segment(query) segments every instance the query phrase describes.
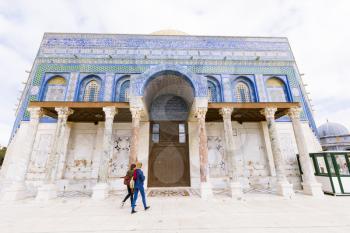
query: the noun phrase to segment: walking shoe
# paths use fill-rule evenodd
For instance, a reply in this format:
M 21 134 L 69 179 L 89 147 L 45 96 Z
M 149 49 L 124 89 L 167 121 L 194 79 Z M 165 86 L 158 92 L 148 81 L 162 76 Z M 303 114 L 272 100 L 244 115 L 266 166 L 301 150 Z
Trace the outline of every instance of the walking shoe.
M 137 213 L 137 211 L 133 210 L 132 209 L 131 214 Z
M 149 209 L 150 207 L 151 206 L 147 206 L 146 208 L 145 206 L 145 211 Z
M 122 202 L 120 205 L 120 208 L 124 208 L 123 207 L 125 203 L 126 202 Z

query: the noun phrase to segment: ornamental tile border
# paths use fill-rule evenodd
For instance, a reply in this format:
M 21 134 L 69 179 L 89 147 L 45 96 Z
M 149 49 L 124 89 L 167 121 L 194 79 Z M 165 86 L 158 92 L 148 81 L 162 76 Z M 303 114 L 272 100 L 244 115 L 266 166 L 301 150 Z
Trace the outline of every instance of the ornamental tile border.
M 277 50 L 290 51 L 290 47 L 287 38 L 249 37 L 242 37 L 198 36 L 166 36 L 144 35 L 111 34 L 87 34 L 49 33 L 45 33 L 41 44 L 41 48 L 64 48 L 91 49 L 96 48 L 100 49 L 117 48 L 155 49 L 225 49 L 248 50 Z

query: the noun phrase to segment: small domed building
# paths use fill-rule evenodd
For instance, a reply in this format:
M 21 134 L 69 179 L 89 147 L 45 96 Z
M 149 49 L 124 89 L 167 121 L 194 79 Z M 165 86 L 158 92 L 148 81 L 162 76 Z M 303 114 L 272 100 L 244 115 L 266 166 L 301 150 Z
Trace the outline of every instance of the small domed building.
M 323 150 L 326 151 L 343 151 L 350 150 L 350 133 L 348 129 L 344 126 L 341 124 L 333 122 L 328 122 L 327 120 L 327 122 L 318 127 L 318 132 L 321 145 Z

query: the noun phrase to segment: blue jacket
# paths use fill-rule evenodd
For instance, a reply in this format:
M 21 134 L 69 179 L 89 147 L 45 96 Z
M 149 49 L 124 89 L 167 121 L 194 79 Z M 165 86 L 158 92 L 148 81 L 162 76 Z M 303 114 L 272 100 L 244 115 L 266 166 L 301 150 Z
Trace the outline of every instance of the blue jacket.
M 145 177 L 142 171 L 143 170 L 137 169 L 134 172 L 134 178 L 135 182 L 134 184 L 134 188 L 137 188 L 138 189 L 143 187 L 144 183 Z

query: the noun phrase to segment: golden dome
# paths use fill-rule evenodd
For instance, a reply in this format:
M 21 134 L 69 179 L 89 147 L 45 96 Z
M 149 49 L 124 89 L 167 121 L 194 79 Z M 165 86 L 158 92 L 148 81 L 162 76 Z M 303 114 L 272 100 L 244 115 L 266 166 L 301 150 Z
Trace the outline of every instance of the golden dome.
M 162 30 L 156 31 L 151 33 L 151 35 L 188 35 L 187 33 L 177 30 L 167 29 Z

